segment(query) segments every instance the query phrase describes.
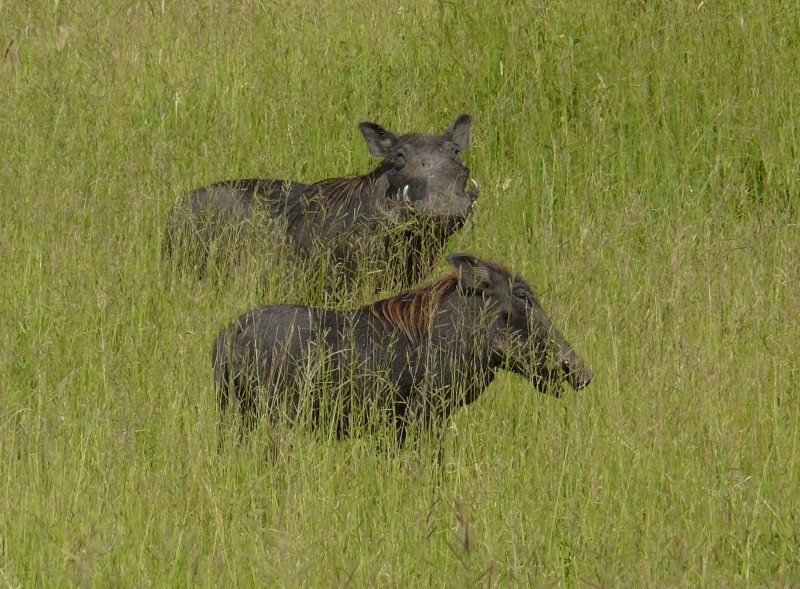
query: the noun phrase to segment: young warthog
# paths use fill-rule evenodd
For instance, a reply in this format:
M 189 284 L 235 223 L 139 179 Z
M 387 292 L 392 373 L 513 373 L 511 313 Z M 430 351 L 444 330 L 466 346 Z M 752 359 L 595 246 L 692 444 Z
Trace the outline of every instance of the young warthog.
M 312 428 L 321 428 L 341 438 L 381 424 L 389 426 L 399 447 L 403 445 L 409 425 L 435 431 L 459 406 L 474 402 L 502 368 L 525 376 L 538 390 L 558 396 L 563 379 L 577 391 L 589 384 L 593 375 L 543 311 L 529 286 L 502 267 L 463 253 L 447 257 L 456 271 L 430 284 L 355 310 L 343 311 L 283 305 L 258 308 L 245 313 L 218 334 L 212 353 L 213 375 L 222 416 L 230 403 L 242 416 L 242 434 L 252 428 L 258 415 L 265 414 L 274 427 L 280 422 L 295 425 L 301 415 L 309 417 Z
M 375 123 L 363 122 L 359 127 L 371 154 L 384 160 L 374 170 L 362 176 L 324 180 L 310 185 L 280 180 L 238 180 L 221 182 L 195 191 L 175 205 L 169 215 L 162 248 L 162 258 L 193 266 L 202 279 L 212 250 L 217 257 L 235 263 L 243 251 L 266 246 L 271 252 L 280 247 L 282 253 L 294 255 L 293 262 L 313 262 L 316 269 L 322 261 L 330 289 L 339 284 L 347 285 L 358 271 L 393 279 L 392 287 L 408 287 L 417 283 L 432 267 L 447 238 L 464 224 L 478 195 L 476 190 L 466 191 L 469 170 L 462 164 L 461 153 L 469 148 L 470 117 L 462 114 L 442 135 L 409 134 L 398 137 Z

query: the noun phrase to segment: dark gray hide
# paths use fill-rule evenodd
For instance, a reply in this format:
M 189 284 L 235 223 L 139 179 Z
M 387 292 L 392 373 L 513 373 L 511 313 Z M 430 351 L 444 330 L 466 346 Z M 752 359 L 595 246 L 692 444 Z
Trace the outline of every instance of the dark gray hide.
M 163 242 L 162 259 L 180 258 L 180 263 L 194 266 L 202 279 L 211 251 L 222 261 L 235 264 L 242 252 L 253 247 L 281 248 L 279 255 L 294 255 L 294 261 L 324 263 L 326 272 L 342 276 L 345 284 L 360 270 L 392 280 L 391 288 L 406 288 L 415 284 L 430 271 L 447 238 L 464 224 L 477 197 L 477 190 L 466 191 L 469 170 L 461 163 L 461 153 L 469 147 L 470 118 L 463 114 L 441 135 L 408 134 L 398 137 L 374 123 L 361 123 L 359 127 L 371 154 L 383 160 L 379 166 L 364 176 L 330 179 L 309 185 L 279 180 L 241 180 L 221 182 L 195 191 L 177 204 L 170 213 Z
M 558 396 L 564 379 L 577 391 L 589 384 L 593 375 L 542 310 L 529 286 L 502 267 L 463 253 L 447 257 L 456 271 L 433 283 L 352 311 L 339 311 L 287 305 L 269 306 L 248 311 L 219 333 L 212 351 L 213 375 L 222 417 L 231 404 L 242 417 L 242 433 L 252 428 L 258 416 L 265 415 L 273 426 L 283 422 L 293 426 L 301 415 L 311 418 L 312 428 L 321 428 L 339 438 L 387 424 L 402 447 L 409 424 L 435 430 L 460 406 L 474 402 L 502 368 L 523 375 L 539 390 Z

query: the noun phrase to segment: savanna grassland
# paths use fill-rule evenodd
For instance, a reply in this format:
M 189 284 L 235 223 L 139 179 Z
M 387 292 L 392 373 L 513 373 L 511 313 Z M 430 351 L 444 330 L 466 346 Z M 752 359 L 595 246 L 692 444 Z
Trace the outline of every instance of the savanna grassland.
M 335 0 L 226 2 L 0 1 L 0 374 L 0 584 L 10 587 L 249 587 L 800 587 L 800 396 L 800 5 L 793 1 L 536 2 Z M 369 170 L 373 165 L 356 124 L 369 119 L 396 131 L 442 131 L 463 111 L 473 116 L 472 146 L 465 159 L 483 190 L 471 223 L 448 244 L 448 252 L 470 251 L 509 266 L 532 282 L 545 309 L 596 374 L 588 389 L 556 399 L 540 395 L 520 377 L 504 376 L 476 403 L 458 413 L 447 434 L 444 479 L 439 486 L 429 447 L 387 458 L 367 439 L 337 443 L 299 433 L 289 462 L 265 463 L 258 441 L 217 452 L 217 415 L 210 368 L 210 346 L 220 327 L 255 304 L 292 300 L 305 285 L 270 280 L 266 288 L 245 272 L 230 283 L 165 280 L 158 257 L 167 210 L 188 190 L 220 179 L 255 176 L 313 180 Z

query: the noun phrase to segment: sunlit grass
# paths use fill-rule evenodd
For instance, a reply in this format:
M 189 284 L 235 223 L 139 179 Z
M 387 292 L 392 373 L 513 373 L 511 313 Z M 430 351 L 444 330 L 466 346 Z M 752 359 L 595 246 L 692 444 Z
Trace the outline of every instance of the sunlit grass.
M 581 2 L 496 4 L 481 1 L 393 3 L 352 1 L 341 3 L 2 3 L 0 102 L 2 223 L 0 269 L 0 581 L 9 586 L 653 586 L 792 586 L 798 583 L 800 327 L 798 137 L 799 7 L 792 2 L 612 2 L 601 7 Z M 335 444 L 298 432 L 291 461 L 265 464 L 259 440 L 217 454 L 217 406 L 211 384 L 210 347 L 220 328 L 251 306 L 297 298 L 302 285 L 244 275 L 228 283 L 165 282 L 158 255 L 168 210 L 182 193 L 221 179 L 262 176 L 307 180 L 367 171 L 373 164 L 356 123 L 370 119 L 399 132 L 441 130 L 463 111 L 473 115 L 472 147 L 465 158 L 483 192 L 470 225 L 452 240 L 447 251 L 470 251 L 513 268 L 538 289 L 544 309 L 592 367 L 596 378 L 584 392 L 546 399 L 518 377 L 502 376 L 479 402 L 458 413 L 446 437 L 446 480 L 437 487 L 431 447 L 389 459 L 368 438 Z M 349 303 L 367 303 L 361 291 Z

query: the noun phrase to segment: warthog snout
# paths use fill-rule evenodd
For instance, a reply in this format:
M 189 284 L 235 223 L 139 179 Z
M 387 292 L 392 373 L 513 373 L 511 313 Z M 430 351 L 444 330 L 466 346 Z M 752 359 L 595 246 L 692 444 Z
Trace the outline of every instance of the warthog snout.
M 559 398 L 562 391 L 562 383 L 566 382 L 573 390 L 578 391 L 589 385 L 593 376 L 581 359 L 575 352 L 570 350 L 566 354 L 541 363 L 533 375 L 532 382 L 541 393 L 548 394 Z
M 576 392 L 587 386 L 592 381 L 592 374 L 570 344 L 553 326 L 551 332 L 550 348 L 552 352 L 552 362 L 548 367 L 549 376 L 547 380 L 556 385 L 551 392 L 557 394 L 560 389 L 560 383 L 566 381 Z
M 409 196 L 409 185 L 406 185 L 403 190 L 401 199 L 406 209 L 411 215 L 434 221 L 443 227 L 447 227 L 450 233 L 462 227 L 471 213 L 477 197 L 477 190 L 466 193 L 463 186 L 458 190 L 454 185 L 435 192 L 429 190 L 426 197 L 414 202 Z
M 449 191 L 442 191 L 444 192 L 433 193 L 426 199 L 417 204 L 416 209 L 419 213 L 433 217 L 438 217 L 444 220 L 465 220 L 469 215 L 473 205 L 473 201 L 463 192 Z
M 592 373 L 588 369 L 583 363 L 581 359 L 573 351 L 569 356 L 562 361 L 561 368 L 565 376 L 565 380 L 569 383 L 572 388 L 577 391 L 589 385 L 593 377 Z

